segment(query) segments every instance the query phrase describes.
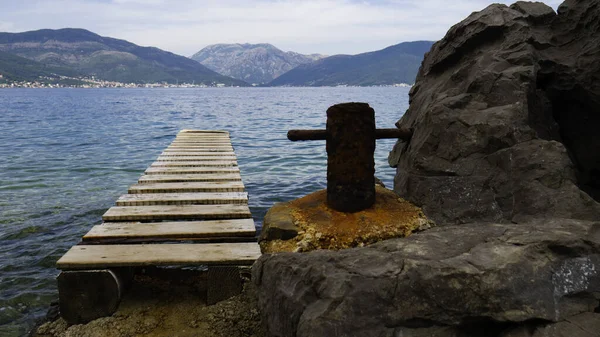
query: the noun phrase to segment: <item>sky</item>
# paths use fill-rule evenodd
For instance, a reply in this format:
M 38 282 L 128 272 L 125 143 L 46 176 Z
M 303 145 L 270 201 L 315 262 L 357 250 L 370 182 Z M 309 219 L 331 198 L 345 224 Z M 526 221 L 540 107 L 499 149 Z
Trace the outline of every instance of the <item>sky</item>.
M 401 42 L 420 40 L 437 40 L 443 37 L 449 28 L 475 11 L 482 10 L 494 1 L 483 0 L 270 0 L 0 0 L 0 32 L 20 32 L 39 29 L 80 28 L 89 30 L 100 35 L 123 39 L 142 46 L 153 46 L 185 56 L 190 56 L 207 45 L 221 43 L 270 43 L 285 51 L 293 51 L 305 54 L 319 53 L 327 55 L 342 54 L 355 54 L 382 49 Z M 562 1 L 549 0 L 545 2 L 555 10 Z M 515 1 L 495 1 L 508 4 Z

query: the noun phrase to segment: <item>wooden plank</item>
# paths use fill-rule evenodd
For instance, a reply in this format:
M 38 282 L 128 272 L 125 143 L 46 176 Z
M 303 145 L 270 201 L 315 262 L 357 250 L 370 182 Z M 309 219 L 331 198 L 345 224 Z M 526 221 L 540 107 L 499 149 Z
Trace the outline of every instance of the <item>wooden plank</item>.
M 230 137 L 229 133 L 181 133 L 181 132 L 177 134 L 177 137 Z
M 204 149 L 213 149 L 211 148 L 220 149 L 232 149 L 228 151 L 233 153 L 233 148 L 231 144 L 212 144 L 190 143 L 179 143 L 175 142 L 171 144 L 170 143 L 169 148 L 187 147 L 191 148 Z
M 176 138 L 186 138 L 205 139 L 230 139 L 230 135 L 222 134 L 180 134 L 176 135 Z
M 223 152 L 234 152 L 233 147 L 230 145 L 210 145 L 186 144 L 179 144 L 175 143 L 170 145 L 166 148 L 190 148 L 195 149 L 199 151 L 209 152 L 213 152 L 215 151 L 210 151 L 210 149 L 214 149 L 219 150 L 230 149 L 227 151 L 220 151 Z
M 105 268 L 136 266 L 194 265 L 251 265 L 261 255 L 258 243 L 246 243 L 198 244 L 146 244 L 124 245 L 78 245 L 71 248 L 57 263 L 58 269 L 82 269 Z
M 233 148 L 233 145 L 230 143 L 217 143 L 195 142 L 173 142 L 168 146 L 171 147 L 196 147 L 201 149 L 206 148 L 215 148 L 219 149 L 224 148 Z M 233 153 L 233 150 L 229 151 Z
M 254 222 L 252 219 L 232 219 L 228 220 L 196 221 L 167 222 L 149 223 L 108 223 L 94 226 L 88 233 L 83 236 L 84 241 L 92 240 L 96 241 L 111 239 L 197 239 L 234 237 L 254 237 L 256 233 Z
M 188 147 L 167 147 L 163 152 L 163 153 L 172 152 L 207 152 L 214 153 L 214 155 L 220 155 L 221 153 L 225 154 L 230 153 L 234 153 L 232 148 L 216 148 L 212 147 L 208 148 Z
M 188 129 L 184 129 L 180 131 L 179 134 L 224 134 L 229 135 L 229 132 L 224 130 L 206 130 Z
M 162 155 L 157 158 L 157 161 L 206 161 L 210 160 L 212 161 L 233 160 L 237 160 L 237 157 L 235 155 L 231 156 L 187 156 L 183 157 L 179 156 L 162 156 Z
M 232 145 L 230 140 L 217 140 L 197 139 L 176 139 L 170 144 L 188 143 L 192 144 L 205 145 L 226 145 L 230 146 Z
M 144 206 L 130 206 L 122 207 L 118 206 L 112 207 L 103 215 L 102 219 L 106 222 L 133 221 L 143 221 L 147 220 L 151 221 L 166 220 L 207 220 L 222 219 L 251 218 L 251 214 L 247 205 L 239 204 L 226 204 L 224 205 L 166 205 Z
M 163 151 L 166 152 L 190 152 L 194 151 L 211 152 L 216 152 L 214 153 L 223 152 L 234 152 L 233 148 L 229 148 L 225 147 L 224 148 L 206 147 L 176 147 L 170 146 Z
M 209 152 L 193 150 L 191 151 L 184 151 L 180 152 L 172 151 L 166 151 L 166 150 L 159 156 L 171 156 L 175 157 L 196 156 L 205 156 L 209 157 L 214 156 L 221 156 L 225 157 L 232 156 L 236 156 L 235 152 Z
M 184 137 L 178 136 L 172 141 L 179 141 L 206 142 L 226 142 L 230 143 L 231 139 L 228 137 Z
M 224 173 L 240 173 L 239 167 L 235 166 L 231 166 L 229 167 L 150 167 L 145 170 L 145 174 L 149 175 L 170 174 L 201 174 Z
M 229 174 L 183 174 L 173 175 L 169 174 L 165 175 L 144 175 L 139 178 L 138 183 L 149 183 L 164 182 L 162 183 L 171 182 L 201 182 L 224 181 L 242 181 L 240 173 L 231 173 Z
M 151 167 L 223 167 L 236 166 L 238 165 L 236 161 L 228 160 L 230 161 L 191 161 L 169 162 L 162 162 L 158 161 L 151 164 Z
M 181 135 L 177 135 L 175 139 L 179 139 L 202 140 L 228 140 L 228 142 L 231 138 L 228 136 L 197 136 Z
M 240 181 L 212 181 L 210 182 L 182 182 L 160 183 L 149 183 L 135 184 L 130 186 L 128 192 L 130 194 L 156 193 L 201 192 L 244 192 L 244 184 Z
M 175 141 L 170 144 L 170 146 L 197 146 L 214 147 L 218 148 L 225 147 L 232 147 L 231 143 L 227 142 L 214 143 L 200 142 L 196 142 L 188 141 L 182 142 L 178 141 Z
M 175 136 L 180 137 L 229 137 L 231 136 L 227 133 L 179 133 Z
M 203 137 L 189 136 L 178 136 L 173 140 L 186 140 L 205 141 L 226 141 L 230 142 L 232 140 L 228 137 L 209 137 L 201 136 Z
M 116 206 L 139 206 L 162 205 L 178 205 L 201 204 L 248 204 L 248 194 L 245 192 L 198 192 L 196 193 L 157 193 L 135 194 L 130 194 L 122 195 L 116 202 Z

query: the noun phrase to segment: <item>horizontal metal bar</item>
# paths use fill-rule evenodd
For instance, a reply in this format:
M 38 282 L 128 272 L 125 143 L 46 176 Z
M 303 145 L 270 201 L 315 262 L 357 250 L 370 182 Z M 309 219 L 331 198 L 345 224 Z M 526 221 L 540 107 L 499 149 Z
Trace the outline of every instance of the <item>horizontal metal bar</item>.
M 288 139 L 292 141 L 322 140 L 326 140 L 327 133 L 326 130 L 290 130 L 287 134 Z M 376 139 L 386 139 L 395 138 L 400 139 L 405 141 L 409 141 L 412 136 L 413 132 L 412 130 L 404 129 L 391 128 L 389 129 L 376 129 L 375 136 Z

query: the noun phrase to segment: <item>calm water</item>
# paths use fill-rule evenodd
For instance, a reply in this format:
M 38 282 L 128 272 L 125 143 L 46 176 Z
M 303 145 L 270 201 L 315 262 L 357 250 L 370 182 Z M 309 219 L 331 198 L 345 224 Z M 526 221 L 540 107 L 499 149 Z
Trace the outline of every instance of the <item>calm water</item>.
M 171 141 L 180 129 L 224 129 L 230 131 L 244 181 L 250 196 L 250 206 L 258 227 L 266 211 L 273 203 L 292 199 L 326 187 L 326 156 L 324 142 L 291 142 L 286 139 L 286 130 L 294 128 L 325 128 L 325 109 L 333 104 L 351 101 L 367 102 L 375 109 L 378 127 L 392 127 L 408 106 L 407 88 L 223 88 L 219 89 L 7 89 L 0 92 L 0 336 L 18 336 L 27 333 L 36 318 L 44 315 L 49 303 L 57 298 L 55 278 L 58 273 L 54 266 L 57 259 L 94 225 L 99 224 L 102 215 L 137 179 Z M 390 186 L 395 171 L 387 165 L 387 155 L 393 145 L 393 140 L 382 140 L 377 142 L 376 161 L 377 176 Z

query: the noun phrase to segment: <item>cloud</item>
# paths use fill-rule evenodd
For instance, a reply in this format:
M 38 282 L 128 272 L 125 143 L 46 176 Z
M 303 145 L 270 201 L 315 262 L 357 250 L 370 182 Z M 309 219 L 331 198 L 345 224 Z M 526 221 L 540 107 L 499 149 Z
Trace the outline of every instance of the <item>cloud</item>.
M 0 31 L 23 31 L 46 28 L 61 28 L 68 27 L 85 28 L 101 35 L 125 39 L 137 44 L 157 47 L 188 56 L 209 44 L 222 43 L 248 42 L 252 43 L 265 42 L 271 43 L 282 49 L 306 53 L 336 54 L 341 53 L 352 54 L 379 49 L 404 41 L 440 39 L 450 27 L 475 11 L 481 10 L 492 2 L 481 0 L 468 0 L 454 1 L 450 7 L 447 0 L 381 0 L 377 1 L 343 0 L 136 0 L 24 0 L 20 1 L 0 0 Z M 556 8 L 559 2 L 551 0 L 550 5 Z

